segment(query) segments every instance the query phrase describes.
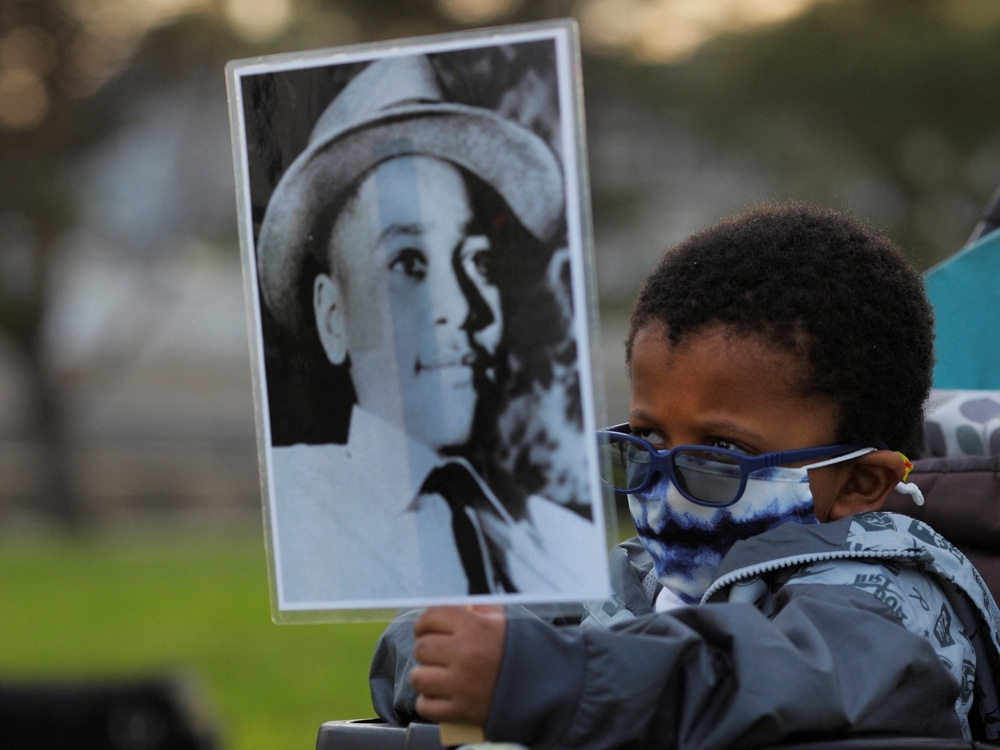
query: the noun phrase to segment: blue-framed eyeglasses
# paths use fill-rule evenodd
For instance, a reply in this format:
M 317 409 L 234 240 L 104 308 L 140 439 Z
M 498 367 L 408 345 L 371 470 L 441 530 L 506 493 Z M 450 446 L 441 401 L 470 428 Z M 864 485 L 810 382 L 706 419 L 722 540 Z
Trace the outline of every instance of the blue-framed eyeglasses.
M 833 459 L 812 464 L 809 468 L 849 459 L 870 452 L 876 448 L 848 445 L 835 445 L 769 453 L 753 456 L 722 448 L 694 445 L 681 445 L 668 450 L 659 450 L 646 440 L 631 434 L 629 424 L 622 424 L 597 432 L 601 478 L 604 484 L 618 493 L 640 493 L 652 485 L 660 474 L 665 475 L 685 498 L 701 506 L 724 507 L 736 503 L 744 493 L 749 475 L 761 469 L 812 460 Z

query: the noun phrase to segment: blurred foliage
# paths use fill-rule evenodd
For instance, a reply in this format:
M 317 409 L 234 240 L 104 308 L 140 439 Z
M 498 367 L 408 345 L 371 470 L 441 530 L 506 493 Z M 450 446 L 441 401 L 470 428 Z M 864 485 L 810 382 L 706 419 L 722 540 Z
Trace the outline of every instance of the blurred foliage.
M 809 110 L 812 118 L 824 122 L 829 131 L 858 142 L 877 165 L 896 153 L 900 136 L 915 126 L 937 129 L 964 148 L 982 141 L 984 126 L 996 128 L 995 82 L 1000 69 L 1000 14 L 994 2 L 971 3 L 981 11 L 966 19 L 954 13 L 956 5 L 935 0 L 845 0 L 836 4 L 818 4 L 811 13 L 781 26 L 753 35 L 718 39 L 683 66 L 689 95 L 702 102 L 706 125 L 723 112 L 738 115 L 757 106 L 794 105 Z M 994 122 L 982 122 L 992 114 Z
M 849 181 L 862 182 L 882 196 L 854 208 L 868 209 L 919 265 L 926 267 L 959 249 L 1000 180 L 1000 103 L 994 87 L 1000 75 L 1000 5 L 990 0 L 842 0 L 818 5 L 797 19 L 752 33 L 721 35 L 690 58 L 676 65 L 650 66 L 627 61 L 593 60 L 587 71 L 587 98 L 595 104 L 608 94 L 683 119 L 691 128 L 737 158 L 749 158 L 782 174 L 785 195 L 851 206 Z

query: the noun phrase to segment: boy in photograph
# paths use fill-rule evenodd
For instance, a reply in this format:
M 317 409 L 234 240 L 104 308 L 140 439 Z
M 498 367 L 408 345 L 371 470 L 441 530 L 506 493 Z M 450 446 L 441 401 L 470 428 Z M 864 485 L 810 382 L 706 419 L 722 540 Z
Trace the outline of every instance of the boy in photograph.
M 483 480 L 483 415 L 493 410 L 510 366 L 502 355 L 506 320 L 502 268 L 516 264 L 559 263 L 565 216 L 563 176 L 559 160 L 547 142 L 530 129 L 489 109 L 444 101 L 436 71 L 427 56 L 403 56 L 373 61 L 349 82 L 319 117 L 307 147 L 284 173 L 269 202 L 258 240 L 257 270 L 263 304 L 281 329 L 320 344 L 326 366 L 347 369 L 354 398 L 345 444 L 296 442 L 271 448 L 270 472 L 275 505 L 276 570 L 284 601 L 304 603 L 410 600 L 421 596 L 561 591 L 588 575 L 599 575 L 604 562 L 588 554 L 604 546 L 596 525 L 582 513 L 537 494 L 504 494 L 504 483 Z

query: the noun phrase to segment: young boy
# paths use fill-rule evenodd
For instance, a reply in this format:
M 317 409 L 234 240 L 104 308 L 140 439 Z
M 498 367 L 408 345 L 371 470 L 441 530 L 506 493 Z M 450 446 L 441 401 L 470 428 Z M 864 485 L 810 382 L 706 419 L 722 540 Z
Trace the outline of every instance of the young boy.
M 631 317 L 625 352 L 631 383 L 629 423 L 601 436 L 603 447 L 626 458 L 626 468 L 613 479 L 628 495 L 640 538 L 617 546 L 611 557 L 614 599 L 593 608 L 580 628 L 560 628 L 529 615 L 509 616 L 497 608 L 433 608 L 391 625 L 375 653 L 371 684 L 375 710 L 388 721 L 429 720 L 480 724 L 489 740 L 520 742 L 533 748 L 570 747 L 731 748 L 779 742 L 792 737 L 879 734 L 997 739 L 1000 734 L 1000 612 L 966 558 L 925 524 L 878 511 L 889 494 L 906 479 L 906 453 L 918 446 L 932 363 L 932 317 L 919 275 L 888 240 L 841 214 L 801 204 L 763 205 L 697 234 L 666 253 L 642 286 Z

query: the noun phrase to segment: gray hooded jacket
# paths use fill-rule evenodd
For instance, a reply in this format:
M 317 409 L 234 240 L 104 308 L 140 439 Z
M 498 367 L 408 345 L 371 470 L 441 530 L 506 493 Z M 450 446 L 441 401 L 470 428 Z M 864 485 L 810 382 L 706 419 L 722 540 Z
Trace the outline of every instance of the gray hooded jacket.
M 616 547 L 611 558 L 614 599 L 588 608 L 582 628 L 558 627 L 528 614 L 509 617 L 507 641 L 486 733 L 489 740 L 518 742 L 534 748 L 733 748 L 758 746 L 796 737 L 883 734 L 994 739 L 1000 736 L 1000 613 L 980 577 L 957 550 L 924 523 L 896 514 L 870 513 L 816 526 L 785 524 L 733 547 L 701 605 L 653 613 L 658 587 L 649 557 L 636 539 Z M 415 717 L 407 675 L 412 662 L 412 618 L 400 618 L 385 632 L 377 647 L 371 674 L 373 705 L 383 719 L 403 723 Z

